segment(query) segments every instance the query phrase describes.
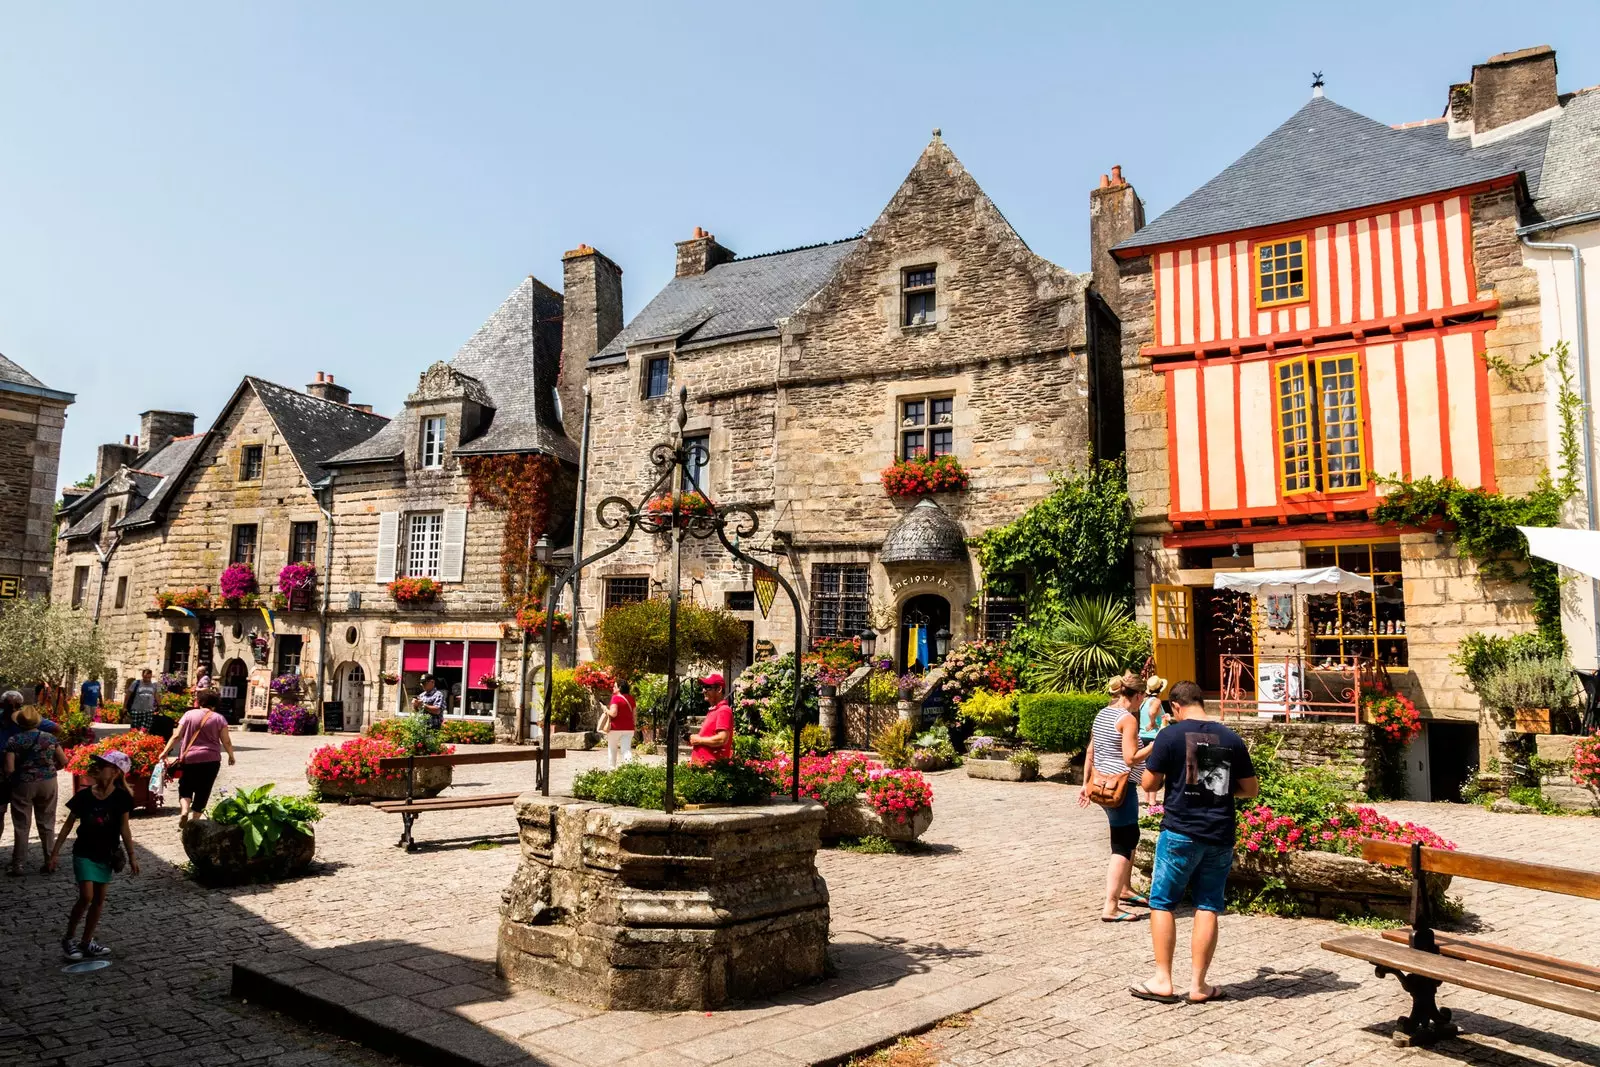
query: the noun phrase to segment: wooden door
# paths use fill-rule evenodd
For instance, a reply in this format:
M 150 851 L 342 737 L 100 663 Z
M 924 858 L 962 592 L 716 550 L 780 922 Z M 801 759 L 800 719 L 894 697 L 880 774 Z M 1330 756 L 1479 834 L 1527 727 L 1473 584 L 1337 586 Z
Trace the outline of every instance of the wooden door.
M 1194 633 L 1194 608 L 1192 591 L 1186 586 L 1154 585 L 1152 589 L 1153 605 L 1153 641 L 1157 672 L 1171 683 L 1196 679 L 1196 645 Z

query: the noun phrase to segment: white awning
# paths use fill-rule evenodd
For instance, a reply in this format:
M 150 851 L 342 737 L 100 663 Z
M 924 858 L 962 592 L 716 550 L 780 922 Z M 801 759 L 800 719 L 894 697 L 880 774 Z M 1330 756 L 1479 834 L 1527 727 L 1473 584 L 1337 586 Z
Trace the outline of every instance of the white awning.
M 1518 529 L 1527 537 L 1531 553 L 1535 556 L 1571 569 L 1593 578 L 1600 578 L 1600 532 L 1565 528 L 1540 528 L 1519 526 Z
M 1214 588 L 1242 591 L 1257 596 L 1292 595 L 1299 593 L 1319 594 L 1365 592 L 1372 592 L 1374 587 L 1373 579 L 1334 567 L 1308 569 L 1231 572 L 1219 572 L 1214 575 Z

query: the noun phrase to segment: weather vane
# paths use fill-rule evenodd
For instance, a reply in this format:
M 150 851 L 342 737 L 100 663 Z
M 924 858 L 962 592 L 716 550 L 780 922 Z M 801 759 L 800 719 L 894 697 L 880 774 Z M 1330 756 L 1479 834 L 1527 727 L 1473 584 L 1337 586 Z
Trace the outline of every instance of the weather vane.
M 1323 72 L 1317 71 L 1313 73 L 1312 89 L 1324 88 L 1324 81 Z

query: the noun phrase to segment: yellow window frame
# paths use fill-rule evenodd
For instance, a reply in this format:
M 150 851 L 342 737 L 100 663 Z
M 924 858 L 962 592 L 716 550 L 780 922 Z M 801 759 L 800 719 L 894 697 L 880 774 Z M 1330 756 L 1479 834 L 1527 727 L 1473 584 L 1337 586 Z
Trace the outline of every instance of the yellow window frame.
M 1357 351 L 1319 356 L 1316 360 L 1316 394 L 1318 423 L 1321 434 L 1316 463 L 1320 468 L 1323 493 L 1333 495 L 1364 492 L 1369 488 L 1367 472 L 1367 456 L 1364 437 L 1365 414 L 1362 394 L 1361 357 Z M 1354 380 L 1352 389 L 1355 431 L 1354 437 L 1357 462 L 1356 475 L 1360 480 L 1358 485 L 1330 488 L 1327 465 L 1330 422 L 1326 406 L 1322 403 L 1325 368 L 1332 364 L 1337 375 L 1337 362 L 1346 359 L 1351 361 Z
M 1262 240 L 1255 243 L 1252 250 L 1253 284 L 1256 308 L 1260 309 L 1275 308 L 1310 302 L 1310 290 L 1311 268 L 1309 260 L 1310 243 L 1307 235 L 1302 234 Z M 1299 242 L 1303 277 L 1302 286 L 1304 295 L 1278 300 L 1268 300 L 1264 298 L 1262 280 L 1262 253 L 1275 244 Z
M 1316 406 L 1316 392 L 1307 357 L 1301 356 L 1283 360 L 1273 365 L 1273 406 L 1277 440 L 1275 444 L 1279 463 L 1279 492 L 1286 497 L 1316 493 L 1320 458 L 1315 437 L 1309 436 L 1318 428 Z M 1283 404 L 1283 371 L 1296 366 L 1300 368 L 1304 388 L 1307 441 L 1307 471 L 1309 484 L 1301 488 L 1289 489 L 1290 442 Z

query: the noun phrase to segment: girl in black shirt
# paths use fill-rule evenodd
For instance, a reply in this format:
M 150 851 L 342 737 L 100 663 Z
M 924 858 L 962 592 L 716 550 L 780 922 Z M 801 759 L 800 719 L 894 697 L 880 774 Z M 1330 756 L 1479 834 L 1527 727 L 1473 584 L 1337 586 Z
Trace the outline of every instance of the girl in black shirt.
M 135 805 L 124 778 L 132 763 L 125 753 L 110 751 L 94 758 L 87 772 L 91 785 L 77 792 L 66 805 L 70 814 L 56 841 L 47 864 L 47 870 L 54 871 L 62 844 L 77 824 L 79 828 L 73 851 L 73 870 L 80 894 L 71 911 L 65 937 L 61 941 L 62 952 L 68 960 L 109 956 L 110 950 L 93 939 L 104 906 L 107 887 L 122 863 L 121 847 L 126 846 L 126 861 L 131 874 L 139 875 L 140 869 L 134 848 L 129 817 Z M 80 920 L 84 921 L 83 939 L 75 945 L 73 937 Z

